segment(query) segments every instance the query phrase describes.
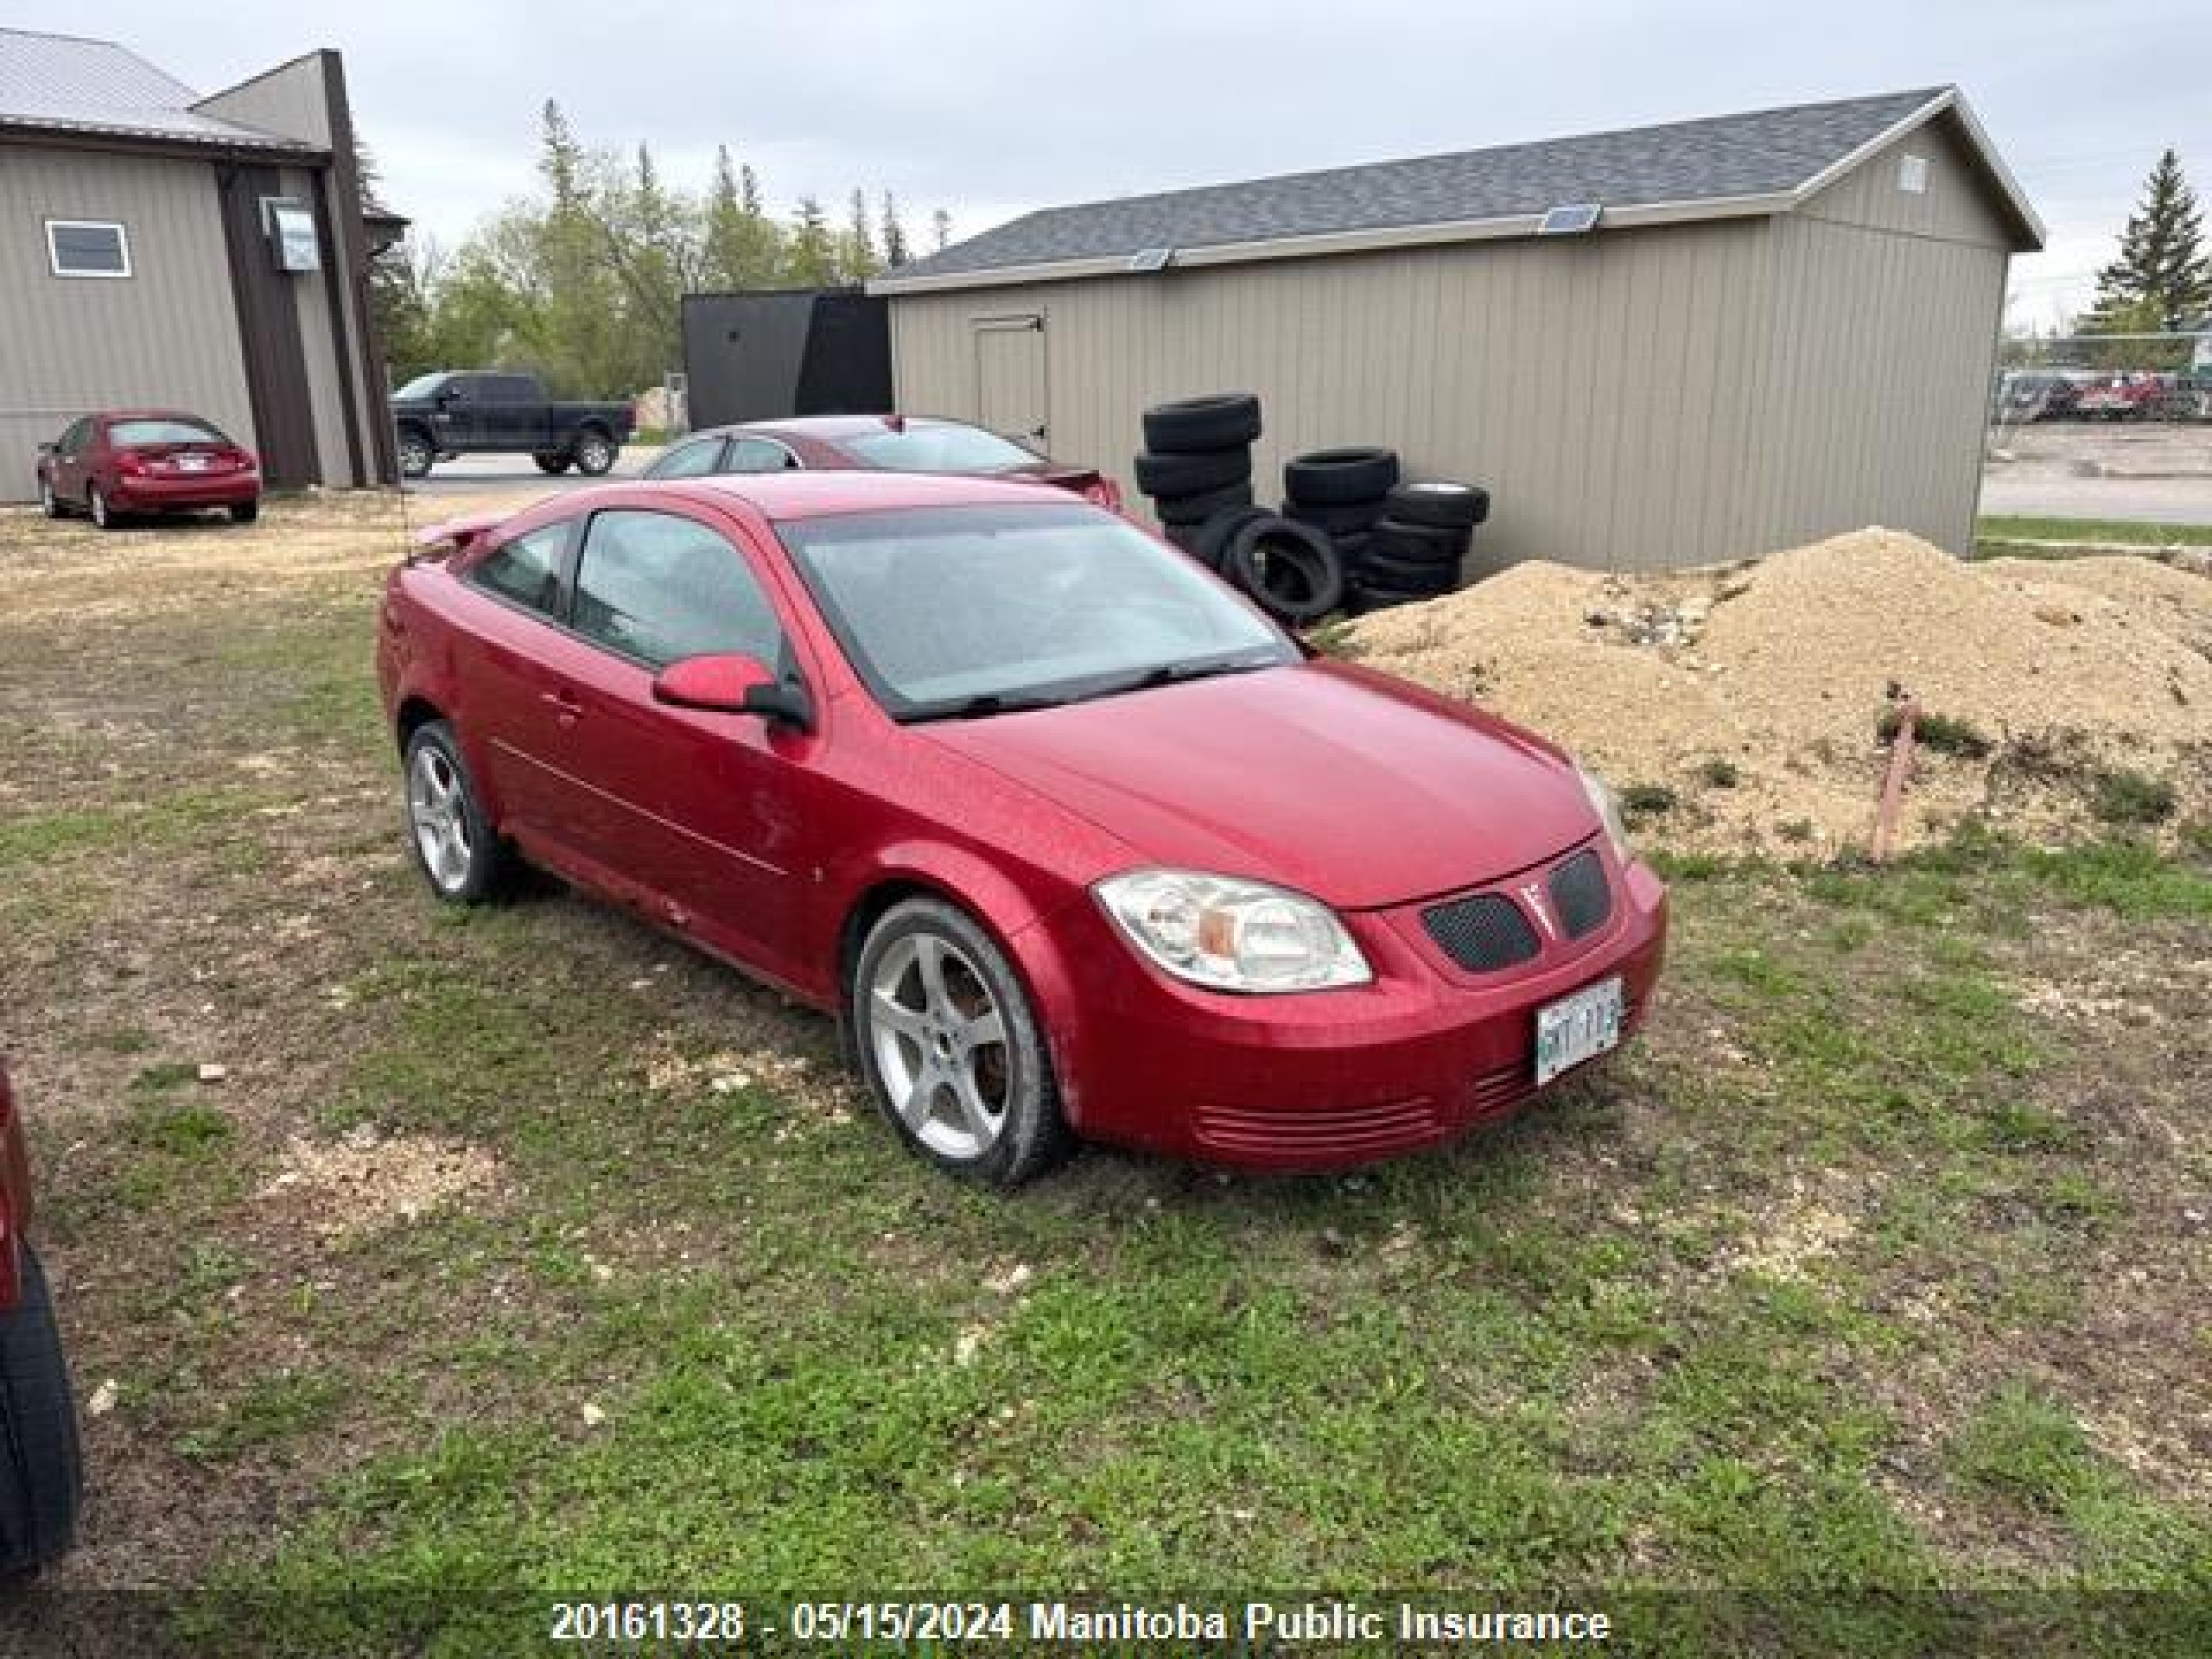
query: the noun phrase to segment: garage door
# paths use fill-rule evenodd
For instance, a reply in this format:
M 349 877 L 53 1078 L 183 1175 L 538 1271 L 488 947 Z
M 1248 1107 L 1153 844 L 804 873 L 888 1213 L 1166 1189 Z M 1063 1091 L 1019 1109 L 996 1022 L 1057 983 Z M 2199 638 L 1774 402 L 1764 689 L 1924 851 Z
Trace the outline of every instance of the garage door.
M 1048 441 L 1048 386 L 1046 320 L 1039 313 L 976 319 L 974 338 L 977 378 L 977 417 L 979 424 L 1011 439 L 1043 449 Z

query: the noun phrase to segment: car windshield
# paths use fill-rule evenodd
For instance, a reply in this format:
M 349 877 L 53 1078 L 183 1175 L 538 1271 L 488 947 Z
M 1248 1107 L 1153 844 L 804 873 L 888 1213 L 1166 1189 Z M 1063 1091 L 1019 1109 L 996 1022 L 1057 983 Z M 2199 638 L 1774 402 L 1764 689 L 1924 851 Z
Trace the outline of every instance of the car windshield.
M 112 422 L 108 429 L 111 444 L 123 448 L 188 444 L 227 444 L 228 440 L 209 425 L 192 420 L 172 418 L 143 418 Z
M 785 523 L 778 530 L 853 665 L 889 714 L 901 721 L 983 715 L 1106 695 L 1179 678 L 1277 666 L 1300 660 L 1296 646 L 1195 564 L 1113 515 L 1083 504 L 937 507 L 845 515 Z
M 875 470 L 966 474 L 997 473 L 1038 463 L 1038 454 L 991 432 L 955 423 L 912 421 L 837 439 L 837 445 Z
M 433 396 L 448 377 L 445 372 L 421 374 L 401 387 L 392 395 L 396 398 L 404 400 L 425 398 Z

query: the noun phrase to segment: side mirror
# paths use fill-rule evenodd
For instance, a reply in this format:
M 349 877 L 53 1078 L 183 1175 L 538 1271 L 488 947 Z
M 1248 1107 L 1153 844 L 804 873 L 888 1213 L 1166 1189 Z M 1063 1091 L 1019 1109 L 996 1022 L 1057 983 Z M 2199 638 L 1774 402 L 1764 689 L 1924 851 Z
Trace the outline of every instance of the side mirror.
M 655 680 L 652 693 L 658 702 L 705 712 L 750 715 L 804 729 L 812 724 L 812 706 L 802 686 L 780 682 L 761 661 L 750 656 L 733 653 L 696 656 L 671 664 Z

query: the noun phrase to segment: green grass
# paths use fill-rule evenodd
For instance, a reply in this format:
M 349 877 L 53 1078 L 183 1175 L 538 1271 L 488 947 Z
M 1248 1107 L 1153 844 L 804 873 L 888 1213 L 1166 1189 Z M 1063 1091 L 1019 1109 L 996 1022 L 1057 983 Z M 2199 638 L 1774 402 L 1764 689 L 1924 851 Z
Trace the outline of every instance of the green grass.
M 2149 1295 L 2111 1264 L 2169 1260 L 2193 1166 L 2139 1125 L 2182 1120 L 2158 1046 L 2202 1012 L 2186 1001 L 2116 1045 L 2031 1010 L 2020 990 L 2134 953 L 2204 954 L 2212 859 L 2126 842 L 2038 852 L 1977 835 L 1876 868 L 1675 857 L 1669 975 L 1652 1029 L 1612 1069 L 1454 1148 L 1345 1176 L 1268 1180 L 1095 1151 L 1017 1197 L 965 1188 L 907 1158 L 836 1068 L 835 1031 L 599 906 L 549 890 L 478 913 L 438 908 L 391 853 L 391 757 L 359 672 L 366 609 L 278 619 L 138 670 L 201 700 L 238 699 L 208 753 L 296 747 L 296 764 L 172 819 L 159 783 L 92 775 L 15 842 L 17 874 L 84 873 L 86 908 L 26 910 L 9 960 L 67 975 L 128 935 L 151 962 L 105 1002 L 58 995 L 38 1042 L 70 1046 L 102 1113 L 43 1132 L 44 1219 L 68 1273 L 80 1376 L 119 1378 L 123 1402 L 97 1431 L 111 1467 L 151 1469 L 194 1494 L 201 1531 L 156 1555 L 204 1652 L 538 1653 L 555 1596 L 1056 1594 L 1076 1598 L 1385 1595 L 1613 1607 L 1624 1653 L 1866 1655 L 2005 1650 L 2002 1619 L 2043 1609 L 2024 1651 L 2200 1653 L 2202 1630 L 2145 1626 L 2203 1577 L 2204 1506 L 2105 1451 L 2100 1424 L 2132 1408 L 2177 1423 L 2176 1344 L 2205 1351 L 2201 1305 L 2147 1303 L 2094 1344 L 2084 1313 Z M 497 1159 L 498 1194 L 362 1228 L 325 1231 L 331 1204 L 271 1185 L 288 1140 L 362 1127 L 465 1143 Z M 260 931 L 327 889 L 272 885 L 238 861 L 242 845 L 286 873 L 301 854 L 364 855 L 289 955 Z M 149 1503 L 118 1482 L 102 1518 L 125 1560 Z M 218 1090 L 197 1086 L 192 1052 L 257 1058 Z M 2088 1591 L 2162 1593 L 2092 1611 Z
M 2139 521 L 1997 515 L 1982 517 L 1976 525 L 1977 545 L 1985 551 L 2017 555 L 2024 550 L 2013 543 L 2096 544 L 2102 543 L 2145 547 L 2212 546 L 2212 524 L 2173 524 Z
M 2119 825 L 2148 825 L 2172 817 L 2179 804 L 2177 791 L 2170 782 L 2131 771 L 2115 770 L 2099 772 L 2094 781 L 2091 808 L 2095 817 L 2104 823 Z

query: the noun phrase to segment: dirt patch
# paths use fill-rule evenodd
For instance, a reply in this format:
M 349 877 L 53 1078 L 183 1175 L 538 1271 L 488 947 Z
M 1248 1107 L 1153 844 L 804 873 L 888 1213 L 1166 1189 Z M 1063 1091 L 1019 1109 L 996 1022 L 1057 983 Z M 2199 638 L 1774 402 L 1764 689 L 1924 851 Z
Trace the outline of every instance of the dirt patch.
M 1366 618 L 1350 632 L 1349 648 L 1365 662 L 1485 704 L 1566 744 L 1622 785 L 1643 785 L 1659 807 L 1648 828 L 1658 842 L 1701 849 L 1826 853 L 1866 844 L 1888 750 L 1877 725 L 1898 691 L 1986 741 L 1986 753 L 1923 751 L 1902 823 L 1904 845 L 1939 837 L 1969 815 L 2036 838 L 2063 839 L 2092 826 L 2090 780 L 2103 768 L 2146 772 L 2175 787 L 2177 821 L 2204 810 L 2212 791 L 2202 758 L 2212 726 L 2212 581 L 2140 557 L 1964 564 L 1910 535 L 1874 528 L 1775 555 L 1758 564 L 1649 576 L 1607 575 L 1541 563 L 1524 563 L 1457 595 Z M 1993 791 L 2010 747 L 2068 754 L 2067 767 Z
M 381 1136 L 373 1125 L 360 1125 L 334 1143 L 320 1143 L 296 1136 L 289 1143 L 276 1173 L 258 1195 L 264 1202 L 300 1207 L 311 1230 L 331 1237 L 369 1232 L 415 1221 L 433 1211 L 501 1193 L 505 1183 L 498 1160 L 482 1148 L 425 1136 Z

